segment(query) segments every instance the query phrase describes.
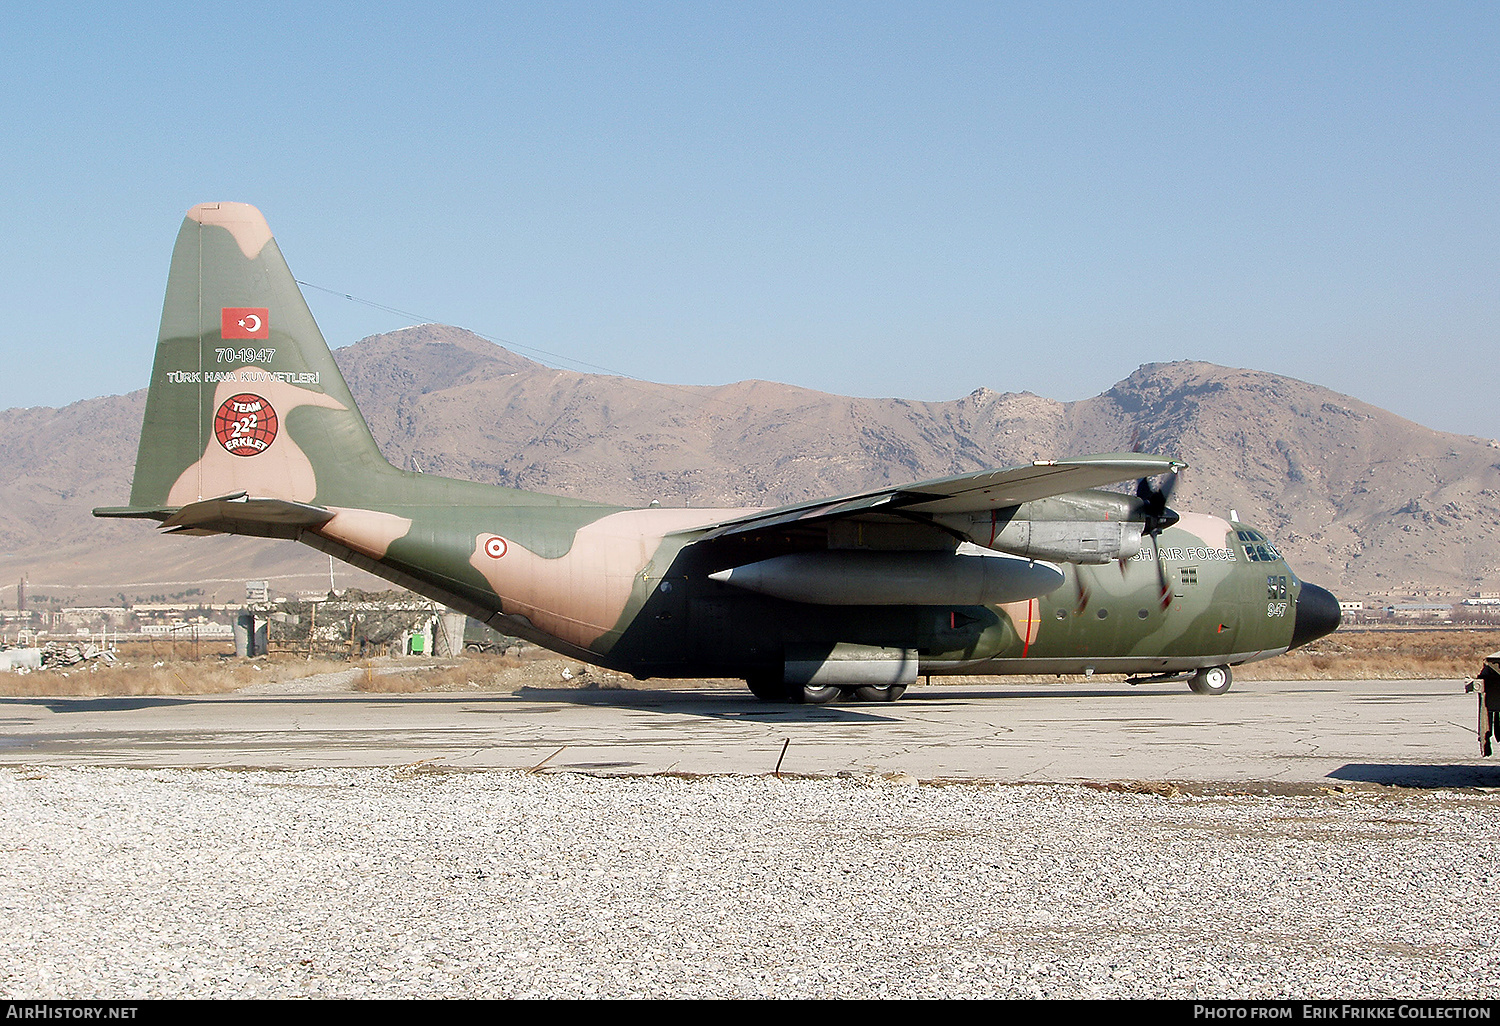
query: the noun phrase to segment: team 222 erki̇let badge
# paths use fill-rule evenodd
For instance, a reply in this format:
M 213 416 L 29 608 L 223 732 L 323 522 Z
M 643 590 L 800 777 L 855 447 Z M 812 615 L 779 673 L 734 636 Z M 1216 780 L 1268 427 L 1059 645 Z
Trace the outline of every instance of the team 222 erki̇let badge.
M 278 431 L 278 417 L 269 402 L 260 396 L 248 392 L 230 396 L 219 407 L 214 419 L 215 436 L 226 451 L 237 456 L 254 456 L 266 450 L 275 439 Z

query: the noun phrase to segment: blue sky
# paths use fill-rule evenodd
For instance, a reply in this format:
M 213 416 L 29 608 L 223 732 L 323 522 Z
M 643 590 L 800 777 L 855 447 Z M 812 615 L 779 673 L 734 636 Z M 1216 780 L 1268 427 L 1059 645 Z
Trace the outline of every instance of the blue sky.
M 173 238 L 188 206 L 206 200 L 246 200 L 262 208 L 299 279 L 476 331 L 551 363 L 693 385 L 762 377 L 838 393 L 950 400 L 982 386 L 1070 400 L 1098 394 L 1145 362 L 1196 359 L 1281 373 L 1336 389 L 1439 429 L 1500 437 L 1500 7 L 1486 3 L 1026 4 L 744 3 L 342 5 L 44 5 L 0 15 L 0 229 L 0 407 L 56 405 L 145 385 Z M 307 298 L 335 347 L 414 320 L 310 290 Z

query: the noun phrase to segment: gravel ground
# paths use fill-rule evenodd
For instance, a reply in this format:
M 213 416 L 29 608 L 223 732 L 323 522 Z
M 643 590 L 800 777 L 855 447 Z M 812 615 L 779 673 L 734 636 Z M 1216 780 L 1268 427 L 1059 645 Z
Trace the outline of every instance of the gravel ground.
M 878 779 L 638 778 L 410 769 L 271 772 L 0 768 L 0 995 L 10 998 L 491 997 L 852 997 L 1491 998 L 1500 993 L 1500 933 L 1495 912 L 1500 807 L 1492 794 L 1391 792 L 1286 796 L 1123 792 L 1072 786 L 933 785 Z

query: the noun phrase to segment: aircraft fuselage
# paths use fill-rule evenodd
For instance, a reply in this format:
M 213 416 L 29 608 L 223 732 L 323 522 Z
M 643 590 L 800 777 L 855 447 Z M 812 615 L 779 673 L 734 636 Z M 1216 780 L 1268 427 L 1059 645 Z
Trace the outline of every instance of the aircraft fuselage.
M 712 577 L 751 558 L 764 562 L 795 553 L 813 570 L 825 558 L 830 576 L 845 570 L 840 554 L 910 551 L 915 539 L 932 551 L 952 550 L 954 539 L 929 525 L 895 522 L 850 536 L 825 523 L 705 540 L 694 525 L 713 525 L 749 510 L 621 508 L 566 504 L 520 507 L 451 506 L 424 528 L 424 508 L 389 508 L 402 534 L 384 546 L 336 520 L 300 539 L 454 606 L 506 633 L 639 677 L 745 677 L 781 674 L 787 661 L 911 662 L 916 674 L 1160 674 L 1248 662 L 1281 654 L 1297 644 L 1299 617 L 1304 635 L 1319 636 L 1337 625 L 1337 603 L 1325 590 L 1300 582 L 1278 552 L 1253 527 L 1191 512 L 1129 559 L 1101 564 L 1054 564 L 1062 582 L 1043 595 L 1001 603 L 799 602 L 762 594 Z

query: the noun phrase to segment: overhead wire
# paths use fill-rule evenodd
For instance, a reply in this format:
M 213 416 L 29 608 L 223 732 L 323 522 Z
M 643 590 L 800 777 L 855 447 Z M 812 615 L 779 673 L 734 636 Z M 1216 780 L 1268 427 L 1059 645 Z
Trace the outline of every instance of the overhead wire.
M 508 350 L 536 355 L 632 382 L 675 393 L 680 397 L 677 401 L 683 406 L 702 408 L 711 403 L 736 412 L 742 412 L 749 408 L 747 404 L 728 401 L 702 391 L 725 387 L 712 385 L 688 386 L 649 381 L 623 371 L 473 330 L 463 328 L 474 335 Z M 413 323 L 441 324 L 446 322 L 426 315 L 404 310 L 299 279 L 294 279 L 298 285 L 342 298 L 348 301 L 402 317 L 412 319 Z

